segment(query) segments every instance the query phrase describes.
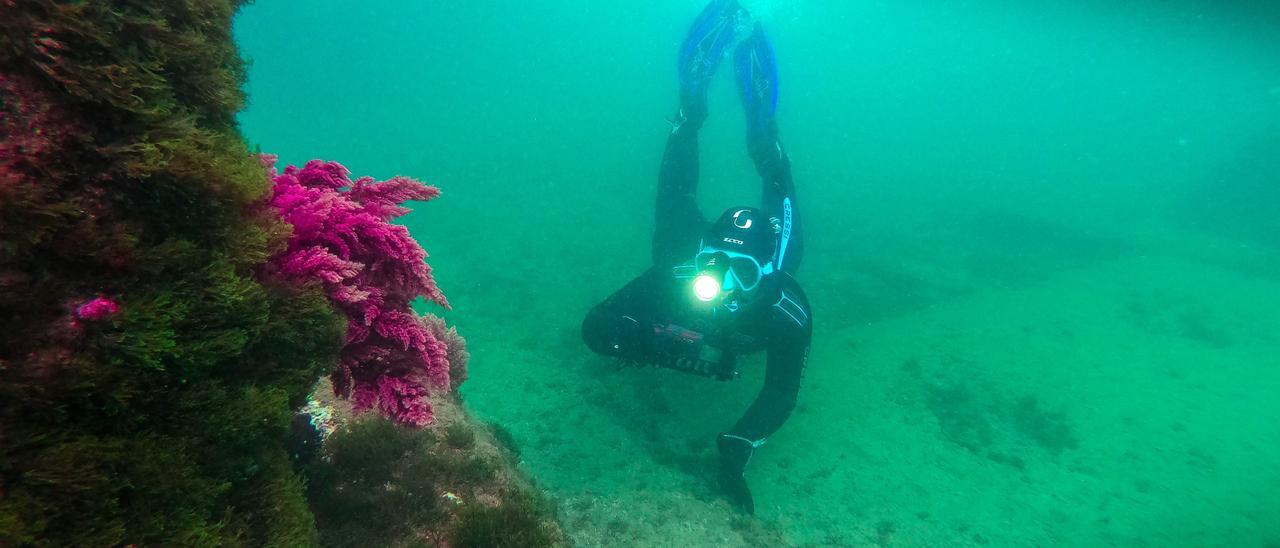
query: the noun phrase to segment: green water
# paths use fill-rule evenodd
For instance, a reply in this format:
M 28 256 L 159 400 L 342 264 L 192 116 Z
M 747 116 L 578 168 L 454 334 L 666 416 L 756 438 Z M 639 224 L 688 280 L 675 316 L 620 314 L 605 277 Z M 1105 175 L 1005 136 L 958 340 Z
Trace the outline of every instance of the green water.
M 746 360 L 743 380 L 725 384 L 656 370 L 619 370 L 581 345 L 577 330 L 586 310 L 646 267 L 657 168 L 676 96 L 674 52 L 701 2 L 688 0 L 625 3 L 560 0 L 475 2 L 399 0 L 361 2 L 259 0 L 241 14 L 236 35 L 252 64 L 243 127 L 248 139 L 294 164 L 313 158 L 340 160 L 358 174 L 416 176 L 442 188 L 444 197 L 420 207 L 405 220 L 427 251 L 473 356 L 464 395 L 474 413 L 508 427 L 523 448 L 523 463 L 558 503 L 567 532 L 581 546 L 965 546 L 1277 546 L 1280 542 L 1280 164 L 1280 14 L 1274 2 L 912 2 L 752 1 L 776 47 L 782 86 L 778 119 L 794 165 L 809 250 L 800 276 L 816 316 L 812 353 L 798 408 L 787 425 L 758 452 L 747 472 L 760 508 L 754 519 L 737 515 L 713 490 L 714 435 L 734 422 L 760 386 L 762 359 Z M 745 154 L 741 111 L 729 76 L 712 86 L 710 119 L 702 134 L 702 203 L 707 214 L 757 199 L 758 181 Z

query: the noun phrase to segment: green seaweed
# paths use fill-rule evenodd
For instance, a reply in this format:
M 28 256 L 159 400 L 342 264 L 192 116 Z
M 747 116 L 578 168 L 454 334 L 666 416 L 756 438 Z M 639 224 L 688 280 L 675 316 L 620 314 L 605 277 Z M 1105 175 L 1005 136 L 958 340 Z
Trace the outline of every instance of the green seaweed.
M 1064 413 L 1042 409 L 1034 396 L 1024 396 L 1013 405 L 1010 414 L 1016 430 L 1045 450 L 1056 456 L 1065 450 L 1078 448 L 1079 443 L 1073 429 Z
M 491 423 L 489 426 L 493 436 L 498 443 L 506 452 L 512 460 L 518 461 L 521 453 L 519 445 L 514 436 L 509 429 L 498 423 Z
M 556 546 L 555 536 L 546 524 L 550 511 L 543 502 L 529 497 L 513 497 L 497 507 L 477 505 L 468 508 L 460 513 L 459 521 L 452 533 L 453 546 L 460 548 L 532 548 Z
M 315 380 L 336 361 L 343 326 L 316 288 L 283 287 L 259 280 L 256 270 L 282 243 L 288 231 L 261 204 L 270 183 L 235 128 L 235 114 L 243 104 L 243 66 L 229 32 L 238 1 L 204 0 L 78 2 L 33 0 L 4 3 L 0 26 L 0 143 L 25 151 L 0 160 L 0 410 L 0 545 L 307 546 L 316 538 L 313 520 L 283 442 L 295 407 L 302 403 Z M 77 321 L 74 306 L 98 295 L 119 303 L 119 312 L 104 320 Z
M 475 431 L 468 425 L 461 422 L 456 422 L 446 427 L 445 432 L 446 443 L 450 446 L 456 449 L 468 449 L 475 445 Z
M 427 527 L 441 522 L 447 516 L 440 503 L 439 470 L 421 458 L 435 443 L 428 431 L 414 430 L 383 420 L 366 420 L 333 434 L 327 444 L 329 459 L 317 462 L 307 470 L 309 500 L 317 518 L 320 544 L 326 546 L 386 546 L 409 536 L 415 527 Z
M 947 439 L 974 454 L 1017 469 L 1026 469 L 1027 462 L 1023 454 L 1026 446 L 1036 447 L 1055 458 L 1065 451 L 1078 448 L 1079 441 L 1066 413 L 1043 409 L 1035 395 L 1025 395 L 1009 401 L 996 394 L 979 393 L 964 382 L 927 383 L 927 405 L 937 420 L 941 432 Z
M 326 445 L 327 458 L 316 460 L 306 469 L 309 499 L 316 516 L 321 546 L 406 545 L 423 541 L 422 532 L 431 530 L 433 536 L 449 535 L 451 546 L 550 546 L 556 544 L 555 516 L 550 505 L 525 487 L 507 485 L 499 473 L 499 461 L 450 446 L 449 442 L 437 443 L 431 430 L 416 430 L 381 419 L 363 420 L 333 434 Z M 475 496 L 480 489 L 500 497 L 500 507 L 490 509 Z M 460 428 L 478 428 L 466 420 L 455 423 Z M 447 497 L 457 497 L 462 506 L 444 503 Z

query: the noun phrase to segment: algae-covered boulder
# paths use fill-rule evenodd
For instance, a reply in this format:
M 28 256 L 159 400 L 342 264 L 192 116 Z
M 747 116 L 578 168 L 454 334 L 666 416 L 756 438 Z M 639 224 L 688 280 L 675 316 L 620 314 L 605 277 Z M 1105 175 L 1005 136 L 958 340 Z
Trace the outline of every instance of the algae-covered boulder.
M 231 18 L 238 3 L 224 0 L 81 2 L 42 0 L 0 0 L 0 545 L 306 545 L 314 540 L 314 523 L 283 443 L 292 415 L 318 377 L 336 362 L 344 326 L 319 289 L 261 282 L 255 272 L 282 242 L 289 229 L 262 203 L 270 183 L 236 131 L 234 115 L 241 105 L 242 64 L 230 37 Z
M 477 421 L 466 412 L 457 397 L 434 399 L 435 422 L 422 429 L 407 427 L 371 414 L 354 418 L 350 403 L 334 398 L 326 382 L 317 387 L 315 400 L 307 408 L 318 421 L 320 435 L 326 439 L 321 450 L 301 460 L 323 546 L 422 546 L 535 548 L 566 545 L 554 508 L 517 466 L 518 456 L 494 435 L 494 429 Z
M 403 178 L 377 184 L 365 179 L 308 187 L 303 167 L 293 188 L 271 178 L 257 155 L 250 153 L 235 124 L 244 70 L 230 35 L 231 19 L 241 2 L 230 0 L 0 0 L 0 546 L 288 546 L 405 543 L 463 546 L 539 546 L 561 542 L 553 516 L 515 466 L 462 410 L 453 391 L 465 377 L 466 354 L 457 333 L 436 317 L 413 314 L 408 304 L 420 295 L 447 307 L 407 230 L 389 224 L 406 200 L 434 197 L 436 190 Z M 347 384 L 338 392 L 422 431 L 373 419 L 344 428 L 318 447 L 294 436 L 307 396 L 326 373 Z M 337 164 L 308 164 L 318 173 L 336 173 Z

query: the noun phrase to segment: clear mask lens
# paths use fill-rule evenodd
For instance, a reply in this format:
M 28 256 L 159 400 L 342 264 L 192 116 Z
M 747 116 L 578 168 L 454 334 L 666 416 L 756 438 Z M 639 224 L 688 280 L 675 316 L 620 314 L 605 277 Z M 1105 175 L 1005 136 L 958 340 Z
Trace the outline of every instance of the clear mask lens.
M 745 258 L 731 258 L 729 271 L 736 280 L 736 281 L 744 290 L 748 290 L 754 289 L 759 282 L 762 276 L 761 268 L 753 259 Z

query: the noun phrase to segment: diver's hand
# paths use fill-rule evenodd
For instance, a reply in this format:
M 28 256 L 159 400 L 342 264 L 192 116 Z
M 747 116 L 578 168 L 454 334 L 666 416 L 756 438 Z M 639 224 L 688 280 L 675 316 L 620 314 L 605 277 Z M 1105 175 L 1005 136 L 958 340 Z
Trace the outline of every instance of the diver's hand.
M 722 434 L 717 439 L 720 464 L 718 478 L 720 489 L 733 505 L 748 514 L 754 514 L 755 508 L 753 497 L 745 478 L 745 468 L 754 449 L 749 440 Z

